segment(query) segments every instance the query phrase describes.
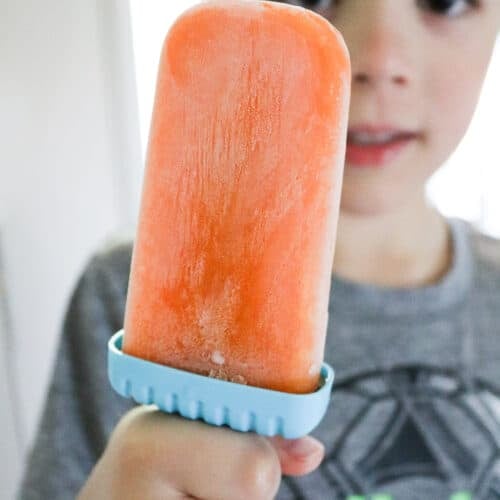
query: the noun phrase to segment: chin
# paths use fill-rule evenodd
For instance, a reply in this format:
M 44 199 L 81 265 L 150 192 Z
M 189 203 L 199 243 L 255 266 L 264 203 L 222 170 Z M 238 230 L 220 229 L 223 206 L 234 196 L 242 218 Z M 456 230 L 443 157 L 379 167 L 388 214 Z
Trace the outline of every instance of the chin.
M 416 193 L 414 186 L 398 186 L 393 184 L 385 185 L 382 183 L 362 182 L 361 179 L 344 179 L 344 183 L 342 191 L 340 210 L 345 215 L 367 217 L 389 215 L 404 208 Z

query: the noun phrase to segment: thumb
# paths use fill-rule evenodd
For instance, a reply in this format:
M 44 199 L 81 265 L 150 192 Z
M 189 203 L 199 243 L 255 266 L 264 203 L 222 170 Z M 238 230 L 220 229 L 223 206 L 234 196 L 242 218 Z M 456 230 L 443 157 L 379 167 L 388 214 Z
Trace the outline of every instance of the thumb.
M 283 474 L 298 476 L 308 474 L 318 467 L 322 460 L 324 455 L 324 447 L 322 443 L 316 439 L 310 436 L 306 436 L 298 439 L 285 439 L 280 436 L 275 436 L 268 439 L 277 452 Z

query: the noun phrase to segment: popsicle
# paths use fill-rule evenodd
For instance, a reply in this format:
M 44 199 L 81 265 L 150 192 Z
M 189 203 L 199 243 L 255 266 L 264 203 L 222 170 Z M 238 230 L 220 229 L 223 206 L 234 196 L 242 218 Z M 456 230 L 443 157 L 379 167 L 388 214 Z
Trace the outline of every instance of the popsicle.
M 327 20 L 307 9 L 266 1 L 211 1 L 187 10 L 169 30 L 162 49 L 150 132 L 138 228 L 134 246 L 125 317 L 123 351 L 138 358 L 227 381 L 291 393 L 307 393 L 317 390 L 324 352 L 333 256 L 344 158 L 350 83 L 350 58 L 341 36 Z

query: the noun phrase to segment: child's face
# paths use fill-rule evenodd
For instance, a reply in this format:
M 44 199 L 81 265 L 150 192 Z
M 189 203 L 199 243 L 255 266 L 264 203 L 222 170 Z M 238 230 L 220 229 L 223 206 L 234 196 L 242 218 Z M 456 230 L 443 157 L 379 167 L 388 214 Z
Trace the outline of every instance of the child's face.
M 328 18 L 342 34 L 350 52 L 353 75 L 347 151 L 342 199 L 343 212 L 369 215 L 394 211 L 422 194 L 427 179 L 449 156 L 461 140 L 472 117 L 500 25 L 500 0 L 338 0 L 294 1 L 288 3 L 309 7 Z M 374 136 L 370 127 L 383 131 L 387 126 L 400 136 Z

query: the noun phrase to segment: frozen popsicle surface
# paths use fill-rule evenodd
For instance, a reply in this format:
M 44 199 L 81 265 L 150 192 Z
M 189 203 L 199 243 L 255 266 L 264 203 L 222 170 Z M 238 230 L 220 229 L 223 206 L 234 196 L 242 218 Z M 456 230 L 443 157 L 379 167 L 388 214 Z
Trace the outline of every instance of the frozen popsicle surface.
M 349 56 L 341 36 L 325 19 L 307 10 L 273 2 L 220 1 L 201 4 L 184 13 L 168 32 L 162 50 L 151 126 L 138 229 L 133 254 L 125 318 L 124 352 L 140 358 L 205 375 L 286 392 L 305 393 L 317 389 L 325 342 L 331 274 L 345 147 L 350 81 Z

